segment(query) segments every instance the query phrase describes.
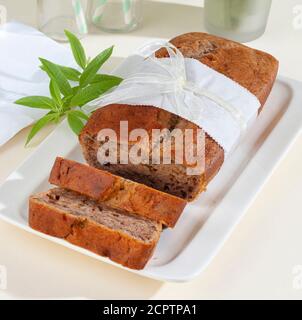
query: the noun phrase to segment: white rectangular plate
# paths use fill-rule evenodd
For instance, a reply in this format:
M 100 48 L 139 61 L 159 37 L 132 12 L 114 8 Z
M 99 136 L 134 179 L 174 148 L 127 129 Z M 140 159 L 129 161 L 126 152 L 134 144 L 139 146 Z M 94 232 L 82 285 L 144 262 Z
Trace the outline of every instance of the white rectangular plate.
M 293 80 L 280 77 L 276 82 L 270 97 L 259 118 L 246 137 L 230 158 L 228 158 L 219 173 L 210 184 L 207 191 L 200 196 L 198 200 L 187 206 L 180 220 L 174 229 L 164 231 L 153 257 L 144 270 L 140 271 L 131 271 L 151 278 L 168 281 L 188 281 L 202 272 L 221 247 L 275 168 L 301 130 L 302 122 L 302 84 Z M 27 221 L 28 213 L 28 196 L 34 193 L 47 190 L 49 186 L 47 182 L 50 170 L 56 157 L 60 156 L 84 162 L 75 136 L 63 122 L 36 150 L 21 166 L 10 175 L 0 188 L 0 218 L 27 231 L 99 260 L 122 267 L 102 257 L 62 240 L 39 233 L 29 228 Z

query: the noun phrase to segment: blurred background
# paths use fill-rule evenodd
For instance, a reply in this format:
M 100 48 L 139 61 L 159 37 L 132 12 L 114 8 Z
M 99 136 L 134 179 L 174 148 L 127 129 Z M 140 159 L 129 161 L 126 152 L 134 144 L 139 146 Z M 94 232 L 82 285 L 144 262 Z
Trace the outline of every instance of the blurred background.
M 246 2 L 243 0 L 147 0 L 141 1 L 141 11 L 139 11 L 139 24 L 133 28 L 127 29 L 115 34 L 106 32 L 106 27 L 110 29 L 110 23 L 114 25 L 115 14 L 110 18 L 110 11 L 104 12 L 103 16 L 107 23 L 103 28 L 92 22 L 96 4 L 107 0 L 86 0 L 80 2 L 84 5 L 88 2 L 91 7 L 87 10 L 89 38 L 97 37 L 94 44 L 92 40 L 87 41 L 88 49 L 94 50 L 93 46 L 100 44 L 106 46 L 112 44 L 112 38 L 117 45 L 115 55 L 125 57 L 148 39 L 161 38 L 168 39 L 180 34 L 193 31 L 208 31 L 209 25 L 205 26 L 206 19 L 218 24 L 224 36 L 231 38 L 230 34 L 224 32 L 223 27 L 236 26 L 238 18 L 234 23 L 234 14 L 226 11 L 233 10 L 231 6 L 238 7 L 238 3 Z M 280 72 L 290 77 L 302 80 L 301 70 L 292 66 L 300 64 L 302 45 L 302 6 L 302 0 L 289 0 L 285 1 L 273 0 L 267 20 L 267 27 L 263 35 L 253 41 L 249 42 L 249 46 L 254 46 L 260 49 L 267 50 L 281 60 Z M 41 2 L 47 10 L 47 2 L 52 3 L 52 7 L 67 0 L 0 0 L 0 4 L 7 9 L 7 20 L 17 20 L 33 26 L 38 27 L 50 14 L 49 10 L 44 11 L 41 23 Z M 256 17 L 249 15 L 239 22 L 245 28 L 245 24 L 252 27 L 262 20 L 266 20 L 265 12 L 270 1 L 266 0 L 260 0 L 264 17 Z M 206 16 L 204 8 L 205 1 L 209 3 L 209 9 Z M 222 2 L 225 6 L 224 17 L 221 18 Z M 259 0 L 247 1 L 254 6 Z M 214 33 L 217 29 L 212 27 L 209 32 Z M 95 8 L 92 14 L 91 6 Z M 230 18 L 225 20 L 228 13 Z M 282 51 L 279 44 L 282 43 Z

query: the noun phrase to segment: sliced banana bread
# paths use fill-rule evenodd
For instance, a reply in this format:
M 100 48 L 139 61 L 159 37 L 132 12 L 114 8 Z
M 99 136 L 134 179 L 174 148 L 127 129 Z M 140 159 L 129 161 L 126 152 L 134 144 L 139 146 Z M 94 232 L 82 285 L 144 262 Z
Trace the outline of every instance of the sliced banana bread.
M 137 214 L 159 222 L 169 227 L 173 227 L 176 223 L 186 205 L 186 201 L 182 199 L 135 182 L 111 174 L 111 173 L 101 170 L 70 160 L 58 157 L 53 166 L 49 179 L 50 183 L 63 188 L 78 192 L 90 198 L 103 203 L 109 207 L 124 210 L 128 212 Z
M 161 231 L 161 224 L 143 217 L 127 213 L 124 211 L 111 208 L 102 203 L 96 202 L 78 193 L 59 188 L 55 188 L 48 191 L 31 196 L 29 200 L 29 225 L 34 229 L 52 236 L 64 239 L 71 243 L 89 250 L 95 253 L 110 259 L 129 268 L 136 269 L 142 269 L 151 257 L 154 250 L 159 239 Z

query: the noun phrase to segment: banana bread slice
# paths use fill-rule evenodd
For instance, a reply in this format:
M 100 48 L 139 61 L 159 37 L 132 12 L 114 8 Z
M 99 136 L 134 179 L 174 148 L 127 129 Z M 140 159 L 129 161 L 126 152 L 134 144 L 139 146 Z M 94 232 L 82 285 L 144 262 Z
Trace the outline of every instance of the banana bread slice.
M 103 203 L 109 207 L 124 210 L 131 213 L 134 213 L 159 222 L 169 227 L 173 227 L 183 211 L 187 202 L 182 199 L 132 181 L 111 174 L 111 173 L 101 170 L 70 160 L 57 157 L 52 169 L 49 179 L 50 183 L 63 188 L 78 192 L 90 198 Z
M 82 247 L 102 256 L 107 257 L 116 262 L 126 267 L 134 269 L 142 269 L 151 257 L 154 250 L 159 239 L 161 231 L 161 224 L 151 220 L 124 212 L 124 211 L 111 208 L 102 203 L 96 202 L 78 193 L 64 189 L 56 188 L 48 191 L 31 196 L 29 200 L 29 224 L 31 228 L 55 237 L 62 238 L 73 244 Z
M 120 121 L 128 121 L 129 131 L 139 128 L 144 129 L 149 133 L 153 129 L 171 129 L 178 128 L 182 130 L 191 129 L 196 130 L 200 128 L 193 123 L 166 111 L 154 106 L 136 106 L 121 104 L 114 104 L 98 109 L 93 113 L 79 137 L 85 159 L 91 165 L 111 172 L 144 184 L 157 189 L 180 197 L 189 201 L 194 200 L 199 193 L 203 191 L 211 180 L 218 172 L 224 161 L 224 151 L 219 144 L 206 134 L 205 141 L 205 151 L 203 155 L 205 162 L 205 169 L 201 174 L 191 176 L 186 173 L 187 164 L 141 164 L 137 165 L 116 163 L 99 163 L 97 159 L 97 152 L 100 146 L 97 135 L 101 129 L 113 129 L 119 138 L 119 131 Z M 204 33 L 195 32 L 179 36 L 169 41 L 180 50 L 185 57 L 195 59 L 230 78 L 254 94 L 260 101 L 262 108 L 270 92 L 276 77 L 278 69 L 278 61 L 269 54 L 232 41 Z M 167 52 L 164 48 L 157 52 L 157 58 L 167 57 Z

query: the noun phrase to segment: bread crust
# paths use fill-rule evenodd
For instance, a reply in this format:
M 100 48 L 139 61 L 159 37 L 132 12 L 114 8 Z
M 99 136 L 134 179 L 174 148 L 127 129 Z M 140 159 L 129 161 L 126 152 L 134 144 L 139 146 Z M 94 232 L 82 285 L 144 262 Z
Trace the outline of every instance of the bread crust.
M 105 203 L 109 207 L 124 210 L 130 213 L 134 213 L 159 222 L 169 227 L 173 227 L 183 211 L 187 203 L 185 200 L 151 188 L 141 184 L 131 181 L 96 168 L 70 160 L 57 157 L 52 169 L 49 179 L 50 183 L 70 190 L 78 192 L 94 200 Z
M 29 198 L 29 223 L 30 227 L 40 232 L 56 237 L 61 238 L 75 245 L 79 246 L 102 256 L 107 257 L 113 261 L 131 269 L 143 269 L 151 257 L 158 241 L 160 236 L 161 229 L 159 224 L 153 239 L 149 242 L 143 242 L 125 233 L 115 230 L 110 229 L 103 225 L 99 224 L 88 218 L 76 216 L 45 203 L 44 203 L 33 197 Z
M 193 58 L 197 60 L 231 79 L 247 89 L 258 98 L 262 106 L 264 105 L 270 92 L 278 71 L 278 61 L 271 55 L 265 52 L 251 48 L 240 43 L 205 33 L 199 32 L 191 32 L 173 38 L 170 42 L 181 51 L 184 56 L 188 58 Z M 158 58 L 167 57 L 167 50 L 160 50 L 156 53 Z
M 255 95 L 259 100 L 261 104 L 260 112 L 273 86 L 278 70 L 278 61 L 272 56 L 264 52 L 250 48 L 239 43 L 204 33 L 192 32 L 174 38 L 170 42 L 178 48 L 182 53 L 186 57 L 195 59 L 205 64 L 211 68 L 221 73 L 235 81 Z M 82 147 L 84 156 L 90 165 L 95 165 L 95 161 L 91 157 L 91 152 L 94 147 L 97 148 L 96 142 L 91 142 L 100 130 L 104 128 L 111 128 L 119 134 L 119 124 L 121 120 L 129 120 L 129 131 L 136 128 L 142 128 L 148 131 L 155 129 L 169 128 L 169 122 L 176 123 L 175 127 L 184 129 L 189 128 L 198 129 L 199 127 L 193 123 L 159 108 L 152 106 L 133 106 L 122 104 L 113 104 L 99 109 L 95 111 L 81 133 L 79 137 Z M 219 171 L 224 161 L 224 151 L 217 142 L 206 134 L 205 149 L 205 169 L 204 173 L 196 178 L 196 182 L 194 187 L 188 196 L 183 196 L 186 200 L 191 201 L 195 199 L 199 193 L 203 191 L 211 180 Z M 158 58 L 167 57 L 167 50 L 161 49 L 156 54 Z

